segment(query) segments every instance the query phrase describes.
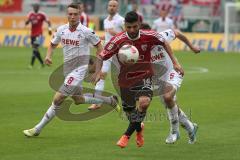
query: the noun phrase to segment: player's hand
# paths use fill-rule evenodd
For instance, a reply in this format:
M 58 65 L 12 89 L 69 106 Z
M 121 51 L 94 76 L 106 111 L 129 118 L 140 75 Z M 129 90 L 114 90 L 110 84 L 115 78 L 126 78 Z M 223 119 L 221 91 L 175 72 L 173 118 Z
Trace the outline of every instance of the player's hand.
M 184 76 L 184 71 L 181 65 L 179 64 L 174 64 L 174 67 L 175 71 L 179 73 L 180 75 Z
M 52 64 L 52 59 L 50 57 L 46 57 L 44 61 L 45 64 L 49 66 Z
M 201 52 L 201 49 L 199 47 L 195 47 L 195 45 L 192 49 L 193 52 L 196 53 L 196 54 Z

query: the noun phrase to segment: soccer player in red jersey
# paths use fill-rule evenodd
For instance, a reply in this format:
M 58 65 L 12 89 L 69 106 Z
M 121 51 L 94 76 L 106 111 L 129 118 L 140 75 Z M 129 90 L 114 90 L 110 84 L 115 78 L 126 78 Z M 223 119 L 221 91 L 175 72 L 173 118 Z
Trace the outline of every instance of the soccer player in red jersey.
M 135 46 L 139 52 L 139 59 L 137 63 L 130 65 L 124 65 L 119 60 L 120 68 L 120 73 L 118 77 L 118 84 L 120 87 L 120 94 L 121 96 L 123 109 L 129 121 L 128 128 L 117 143 L 118 146 L 122 148 L 126 147 L 130 138 L 132 134 L 136 131 L 136 143 L 138 147 L 142 147 L 144 143 L 143 132 L 143 122 L 148 108 L 150 104 L 153 92 L 151 79 L 154 74 L 151 62 L 151 48 L 155 45 L 159 45 L 163 46 L 169 55 L 174 65 L 174 69 L 182 73 L 184 72 L 173 55 L 170 47 L 164 40 L 160 34 L 154 31 L 140 30 L 140 23 L 139 18 L 137 13 L 133 11 L 126 13 L 125 20 L 125 32 L 120 33 L 112 38 L 106 45 L 103 51 L 99 56 L 96 66 L 97 70 L 101 69 L 102 60 L 106 60 L 118 53 L 119 50 L 122 46 L 127 44 Z M 98 79 L 96 77 L 96 82 Z
M 32 58 L 31 59 L 31 63 L 29 67 L 31 69 L 33 66 L 36 58 L 38 59 L 42 66 L 43 68 L 44 64 L 42 58 L 39 51 L 40 40 L 41 40 L 43 32 L 43 22 L 46 22 L 48 25 L 48 32 L 50 36 L 52 33 L 51 28 L 51 24 L 45 13 L 39 11 L 40 7 L 39 4 L 34 4 L 33 7 L 33 11 L 32 11 L 28 14 L 28 18 L 26 22 L 25 21 L 25 25 L 29 25 L 27 24 L 31 23 L 31 43 L 33 50 Z

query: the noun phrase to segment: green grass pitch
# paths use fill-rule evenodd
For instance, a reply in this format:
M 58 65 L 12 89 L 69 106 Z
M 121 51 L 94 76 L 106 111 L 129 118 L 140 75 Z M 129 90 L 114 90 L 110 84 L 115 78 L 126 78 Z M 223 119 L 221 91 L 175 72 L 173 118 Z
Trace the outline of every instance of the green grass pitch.
M 69 122 L 63 121 L 57 118 L 50 123 L 37 138 L 27 138 L 23 135 L 22 130 L 33 127 L 41 118 L 50 105 L 54 92 L 48 85 L 48 78 L 52 71 L 61 64 L 62 59 L 61 50 L 56 51 L 53 58 L 53 66 L 42 69 L 38 69 L 38 61 L 32 70 L 27 69 L 30 60 L 31 52 L 31 48 L 8 48 L 0 47 L 0 107 L 0 124 L 0 160 L 81 160 L 153 160 L 157 159 L 168 160 L 240 160 L 240 149 L 240 86 L 239 82 L 240 78 L 240 54 L 208 53 L 204 52 L 198 55 L 190 53 L 176 53 L 177 57 L 182 64 L 186 72 L 182 86 L 178 93 L 178 101 L 184 111 L 189 115 L 191 115 L 191 119 L 199 124 L 198 139 L 197 144 L 191 145 L 187 144 L 187 135 L 181 128 L 181 138 L 175 145 L 165 145 L 165 139 L 168 134 L 168 122 L 166 119 L 164 107 L 160 104 L 159 100 L 156 96 L 152 102 L 149 111 L 150 115 L 145 123 L 145 145 L 141 148 L 137 148 L 135 144 L 135 136 L 133 136 L 127 148 L 123 149 L 118 148 L 115 144 L 125 130 L 128 122 L 120 118 L 117 113 L 113 112 L 97 119 L 84 122 Z M 114 92 L 109 78 L 107 82 L 106 90 Z M 87 106 L 81 106 L 81 111 L 87 110 Z M 41 49 L 43 55 L 45 55 L 46 49 Z

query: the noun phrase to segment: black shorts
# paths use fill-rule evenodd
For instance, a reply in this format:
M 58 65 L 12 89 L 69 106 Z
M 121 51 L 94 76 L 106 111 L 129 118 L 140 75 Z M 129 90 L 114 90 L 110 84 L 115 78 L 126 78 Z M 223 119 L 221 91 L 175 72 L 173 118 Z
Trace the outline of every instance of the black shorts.
M 139 97 L 144 96 L 148 96 L 146 97 L 152 98 L 153 94 L 152 87 L 152 82 L 151 78 L 146 78 L 148 79 L 144 79 L 139 83 L 129 88 L 121 88 L 120 86 L 120 91 L 122 103 L 123 109 L 125 111 L 130 111 L 134 109 L 135 109 L 136 105 L 136 101 L 138 101 Z
M 31 44 L 37 46 L 37 48 L 40 44 L 40 36 L 32 36 L 31 39 Z

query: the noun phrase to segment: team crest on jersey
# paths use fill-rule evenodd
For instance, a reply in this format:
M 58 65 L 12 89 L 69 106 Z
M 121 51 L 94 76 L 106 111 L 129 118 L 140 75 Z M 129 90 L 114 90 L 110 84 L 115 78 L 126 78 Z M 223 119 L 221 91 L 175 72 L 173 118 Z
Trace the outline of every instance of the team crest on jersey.
M 143 44 L 145 45 L 141 45 L 141 49 L 144 51 L 148 50 L 147 49 L 147 44 Z
M 64 32 L 61 32 L 61 35 L 64 35 Z

